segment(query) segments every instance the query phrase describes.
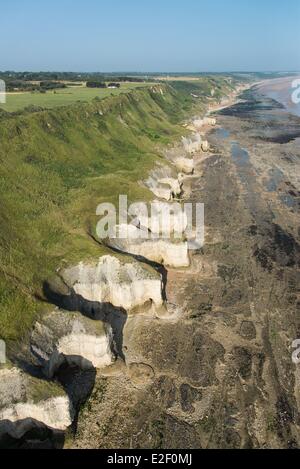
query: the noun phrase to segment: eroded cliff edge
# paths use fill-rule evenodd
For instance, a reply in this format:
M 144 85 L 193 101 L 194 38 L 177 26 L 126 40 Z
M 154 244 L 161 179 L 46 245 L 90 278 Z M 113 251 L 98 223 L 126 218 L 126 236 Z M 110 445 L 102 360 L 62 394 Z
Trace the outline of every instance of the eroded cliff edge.
M 268 240 L 273 230 L 264 211 L 265 195 L 257 202 L 255 194 L 262 192 L 252 185 L 251 168 L 245 155 L 226 143 L 227 136 L 218 128 L 219 137 L 199 138 L 199 131 L 203 126 L 206 133 L 216 122 L 196 118 L 188 124 L 193 137 L 187 136 L 177 148 L 170 148 L 165 158 L 150 160 L 148 180 L 132 179 L 132 186 L 121 176 L 126 188 L 139 187 L 138 196 L 170 201 L 182 197 L 188 200 L 204 200 L 209 210 L 205 248 L 190 256 L 183 240 L 178 246 L 166 243 L 155 246 L 132 242 L 117 246 L 109 242 L 102 246 L 94 242 L 93 219 L 86 219 L 86 232 L 74 227 L 69 238 L 71 252 L 76 244 L 75 255 L 56 263 L 57 274 L 45 275 L 42 292 L 35 292 L 36 296 L 58 307 L 44 313 L 21 348 L 12 347 L 12 360 L 29 373 L 42 372 L 44 386 L 53 378 L 64 386 L 70 414 L 61 425 L 52 428 L 48 417 L 41 417 L 38 430 L 66 430 L 73 419 L 73 428 L 66 446 L 87 447 L 275 447 L 298 446 L 297 389 L 286 363 L 286 348 L 293 333 L 294 317 L 282 351 L 283 361 L 276 353 L 267 317 L 263 311 L 255 318 L 256 302 L 248 300 L 256 282 L 260 306 L 264 303 L 265 293 L 261 289 L 262 282 L 267 282 L 271 264 L 277 261 L 277 256 L 288 256 L 287 262 L 280 260 L 282 268 L 298 267 L 298 245 L 293 236 L 278 225 L 276 235 L 280 242 L 276 259 L 272 259 L 272 244 L 266 249 L 259 246 L 253 251 L 251 241 L 259 232 L 258 242 Z M 27 427 L 17 427 L 15 423 L 23 420 L 23 405 L 21 401 L 19 407 L 3 411 L 10 422 L 8 437 L 15 439 L 26 437 Z M 37 414 L 30 393 L 29 402 L 25 401 L 31 420 L 35 415 L 45 416 L 43 390 Z M 153 100 L 170 100 L 168 93 L 159 86 L 151 90 Z M 253 258 L 259 260 L 263 273 L 250 263 Z M 126 110 L 117 121 L 126 128 Z M 88 194 L 81 187 L 77 195 L 81 193 L 85 203 Z M 291 240 L 291 251 L 286 251 L 284 240 Z M 289 285 L 294 274 L 285 269 Z M 87 181 L 97 181 L 98 176 L 87 175 Z M 108 192 L 113 199 L 116 190 L 114 186 Z M 241 222 L 250 228 L 244 233 Z M 96 194 L 102 194 L 96 182 Z M 97 116 L 104 117 L 102 107 Z M 238 141 L 242 135 L 232 133 Z M 282 327 L 276 324 L 275 333 Z M 151 156 L 145 151 L 145 160 Z
M 298 223 L 299 217 L 299 147 L 294 134 L 300 131 L 299 120 L 279 109 L 276 103 L 256 97 L 255 93 L 243 95 L 245 100 L 217 115 L 217 128 L 207 135 L 212 153 L 195 155 L 195 174 L 184 180 L 183 190 L 189 200 L 204 201 L 206 209 L 206 234 L 204 248 L 192 256 L 190 269 L 184 270 L 168 268 L 166 295 L 178 315 L 166 318 L 159 324 L 157 319 L 137 317 L 127 323 L 124 334 L 128 366 L 132 362 L 144 364 L 138 374 L 136 364 L 130 375 L 100 376 L 88 405 L 82 409 L 76 439 L 76 447 L 87 448 L 88 434 L 99 434 L 94 447 L 207 448 L 299 448 L 299 367 L 292 362 L 292 343 L 299 334 L 299 257 L 300 251 Z M 282 141 L 282 134 L 289 135 L 293 129 L 290 139 Z M 116 385 L 122 390 L 117 396 L 114 391 Z M 91 431 L 86 430 L 84 424 L 88 420 Z M 264 135 L 266 126 L 270 135 Z

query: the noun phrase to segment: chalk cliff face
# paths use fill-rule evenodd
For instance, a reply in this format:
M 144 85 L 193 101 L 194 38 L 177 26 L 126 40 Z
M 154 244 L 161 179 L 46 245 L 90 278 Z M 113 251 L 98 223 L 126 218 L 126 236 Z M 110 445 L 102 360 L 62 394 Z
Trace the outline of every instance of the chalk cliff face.
M 149 260 L 172 267 L 185 267 L 189 266 L 188 246 L 187 243 L 182 241 L 174 242 L 168 239 L 147 239 L 148 233 L 139 229 L 132 225 L 122 225 L 116 228 L 125 236 L 123 239 L 118 238 L 110 239 L 109 244 L 113 247 L 121 251 L 140 256 Z
M 76 266 L 68 268 L 62 271 L 61 275 L 66 285 L 76 294 L 88 301 L 102 303 L 109 303 L 115 306 L 130 310 L 138 306 L 141 306 L 151 300 L 155 305 L 159 306 L 163 304 L 162 295 L 162 281 L 160 275 L 150 268 L 146 268 L 137 262 L 123 263 L 116 257 L 110 256 L 104 256 L 99 259 L 98 263 L 81 263 Z
M 147 181 L 148 186 L 155 196 L 169 201 L 175 198 L 180 197 L 181 191 L 181 186 L 178 179 L 172 178 L 162 178 L 157 180 L 151 177 Z
M 214 386 L 214 365 L 224 357 L 221 348 L 207 352 L 215 343 L 198 333 L 197 324 L 191 322 L 203 314 L 201 306 L 190 311 L 185 308 L 186 291 L 182 290 L 183 280 L 189 279 L 191 271 L 168 271 L 162 266 L 149 267 L 147 260 L 174 268 L 189 267 L 190 261 L 185 236 L 168 238 L 160 236 L 163 230 L 161 219 L 165 220 L 164 211 L 171 205 L 157 200 L 157 209 L 150 226 L 143 213 L 137 215 L 138 226 L 126 225 L 130 235 L 122 239 L 118 238 L 107 240 L 111 247 L 139 258 L 140 262 L 118 253 L 91 260 L 82 256 L 83 261 L 78 264 L 58 270 L 53 283 L 45 282 L 44 294 L 48 300 L 62 307 L 45 315 L 36 322 L 30 337 L 30 360 L 28 364 L 40 377 L 42 370 L 47 379 L 36 379 L 17 369 L 0 369 L 0 434 L 20 438 L 35 427 L 44 426 L 51 430 L 64 431 L 70 426 L 81 405 L 94 389 L 95 402 L 102 406 L 104 415 L 95 413 L 96 431 L 85 418 L 81 423 L 90 434 L 88 446 L 94 445 L 101 432 L 111 433 L 119 417 L 122 421 L 116 435 L 126 434 L 125 421 L 132 436 L 138 434 L 131 425 L 131 418 L 119 410 L 119 402 L 124 403 L 128 411 L 132 398 L 139 404 L 140 397 L 135 390 L 141 390 L 148 397 L 154 395 L 152 409 L 166 407 L 169 411 L 178 397 L 181 405 L 173 406 L 181 418 L 187 411 L 189 423 L 196 404 L 200 402 L 207 381 Z M 210 149 L 208 144 L 195 129 L 191 139 L 183 138 L 185 155 L 181 144 L 170 159 L 152 171 L 144 184 L 159 198 L 169 201 L 183 197 L 184 174 L 194 173 L 193 153 Z M 174 211 L 169 218 L 170 231 L 184 233 L 187 226 L 187 216 L 181 211 Z M 127 113 L 125 102 L 119 102 L 115 120 L 125 128 L 131 128 L 132 107 Z M 92 111 L 98 118 L 91 127 L 100 128 L 99 121 L 110 111 L 104 107 Z M 159 102 L 166 99 L 164 88 L 159 85 L 150 88 Z M 177 303 L 169 294 L 167 283 L 182 296 Z M 189 289 L 196 297 L 204 279 L 200 275 L 196 285 Z M 107 405 L 106 383 L 112 383 L 113 397 Z M 204 125 L 214 125 L 214 119 L 203 119 L 197 124 L 199 129 Z M 182 443 L 181 433 L 173 426 L 170 432 Z M 156 235 L 157 239 L 140 236 L 145 229 Z M 62 388 L 48 379 L 59 380 L 68 391 L 68 396 Z M 111 411 L 116 414 L 107 425 L 105 418 Z M 140 417 L 151 415 L 146 407 L 139 413 Z M 154 418 L 153 429 L 161 427 L 161 421 Z M 156 314 L 146 315 L 148 303 Z M 96 369 L 103 369 L 116 361 L 115 366 L 97 373 Z M 187 317 L 180 317 L 182 304 L 186 310 Z M 79 121 L 87 119 L 90 115 L 86 112 L 80 116 Z M 54 124 L 46 123 L 49 133 Z M 160 308 L 165 301 L 167 308 Z M 146 430 L 145 437 L 152 433 Z M 135 105 L 139 100 L 138 95 L 135 99 Z M 142 132 L 146 124 L 142 122 Z
M 194 119 L 192 123 L 192 125 L 195 129 L 199 130 L 204 126 L 215 126 L 216 124 L 216 120 L 215 118 L 205 117 L 202 119 Z
M 193 174 L 195 167 L 195 162 L 193 156 L 189 154 L 186 154 L 185 148 L 179 145 L 166 149 L 164 153 L 166 158 L 176 169 L 179 173 L 178 178 L 179 182 L 183 176 Z
M 12 436 L 14 438 L 20 438 L 38 423 L 54 430 L 65 430 L 71 425 L 74 413 L 69 399 L 62 388 L 55 384 L 33 378 L 16 368 L 0 370 L 0 437 L 5 434 Z
M 62 363 L 66 362 L 70 365 L 76 365 L 83 369 L 97 368 L 99 369 L 109 365 L 114 361 L 114 355 L 112 351 L 112 333 L 110 327 L 104 324 L 100 321 L 94 321 L 85 317 L 79 313 L 72 313 L 58 309 L 43 317 L 40 321 L 36 323 L 31 336 L 31 350 L 38 359 L 42 366 L 45 374 L 51 378 L 55 373 Z
M 186 213 L 179 202 L 174 202 L 170 203 L 154 200 L 151 204 L 151 209 L 144 214 L 144 207 L 136 211 L 134 224 L 140 228 L 155 234 L 159 234 L 163 233 L 166 227 L 169 227 L 169 231 L 173 233 L 177 232 L 182 233 L 186 230 L 188 222 Z
M 37 404 L 29 403 L 20 403 L 6 409 L 0 411 L 0 435 L 5 433 L 15 438 L 20 438 L 33 427 L 32 421 L 38 422 L 46 426 L 51 429 L 64 431 L 71 425 L 72 421 L 69 409 L 69 400 L 67 396 L 48 399 Z
M 216 120 L 215 118 L 205 117 L 203 120 L 204 125 L 215 126 L 216 124 Z
M 204 120 L 202 119 L 196 119 L 194 120 L 193 120 L 192 124 L 194 128 L 199 130 L 203 127 L 204 123 Z
M 207 140 L 203 141 L 202 140 L 201 147 L 202 151 L 204 152 L 208 152 L 209 150 L 209 144 Z
M 185 173 L 186 174 L 192 174 L 194 171 L 194 166 L 195 168 L 194 162 L 195 161 L 191 158 L 180 157 L 175 160 L 175 164 L 177 169 L 181 172 Z
M 180 197 L 182 192 L 182 183 L 179 179 L 177 174 L 168 167 L 166 165 L 165 167 L 157 168 L 151 172 L 149 178 L 145 181 L 145 185 L 151 190 L 156 197 L 169 201 Z
M 201 145 L 202 139 L 200 134 L 199 133 L 195 133 L 191 138 L 182 137 L 182 140 L 183 146 L 186 152 L 191 155 L 201 150 Z
M 209 144 L 207 140 L 203 140 L 201 136 L 197 133 L 191 138 L 187 138 L 183 137 L 182 140 L 184 148 L 186 152 L 192 155 L 201 150 L 205 152 L 209 151 Z M 214 119 L 211 120 L 215 121 Z

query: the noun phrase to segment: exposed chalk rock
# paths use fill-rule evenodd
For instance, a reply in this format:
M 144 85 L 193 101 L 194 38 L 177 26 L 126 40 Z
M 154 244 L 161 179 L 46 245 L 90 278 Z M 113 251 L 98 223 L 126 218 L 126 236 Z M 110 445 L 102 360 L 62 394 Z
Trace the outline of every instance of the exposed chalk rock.
M 159 184 L 163 190 L 164 189 L 169 188 L 170 193 L 168 196 L 167 200 L 170 200 L 175 198 L 180 197 L 182 190 L 181 184 L 178 179 L 172 178 L 163 178 L 159 180 Z
M 205 117 L 203 120 L 203 124 L 206 125 L 215 126 L 216 124 L 216 120 L 215 118 Z
M 90 302 L 106 303 L 128 310 L 141 306 L 151 300 L 155 305 L 159 306 L 163 304 L 162 293 L 162 281 L 161 277 L 154 269 L 135 261 L 128 263 L 121 262 L 119 258 L 111 256 L 102 256 L 97 263 L 89 262 L 83 262 L 73 267 L 62 270 L 60 274 L 70 291 Z
M 164 199 L 168 201 L 180 197 L 182 192 L 182 184 L 178 178 L 170 168 L 166 166 L 166 167 L 157 168 L 151 172 L 149 178 L 145 181 L 145 185 L 153 192 L 156 197 Z
M 192 123 L 192 127 L 197 130 L 199 130 L 204 126 L 215 126 L 216 124 L 216 120 L 215 118 L 205 117 L 202 119 L 194 119 Z
M 186 213 L 179 202 L 170 202 L 170 203 L 154 200 L 151 203 L 145 214 L 144 209 L 144 203 L 139 210 L 136 206 L 135 218 L 131 223 L 139 228 L 150 231 L 153 234 L 179 233 L 183 234 L 187 228 L 188 222 Z
M 7 434 L 15 438 L 21 438 L 26 433 L 31 430 L 33 426 L 37 425 L 31 421 L 40 423 L 53 430 L 66 430 L 72 423 L 69 410 L 69 400 L 67 396 L 50 399 L 37 404 L 31 403 L 24 403 L 17 404 L 7 409 L 0 411 L 0 434 Z
M 116 230 L 124 237 L 121 239 L 119 238 L 109 239 L 109 245 L 121 251 L 146 258 L 146 259 L 172 267 L 176 268 L 183 267 L 188 267 L 190 263 L 188 253 L 188 247 L 187 242 L 177 241 L 179 242 L 173 242 L 168 239 L 148 239 L 148 232 L 139 229 L 132 225 L 119 225 Z
M 14 438 L 20 438 L 26 433 L 38 424 L 44 425 L 51 429 L 64 431 L 71 425 L 74 414 L 71 402 L 61 387 L 56 384 L 34 378 L 24 373 L 17 368 L 7 369 L 0 369 L 0 438 L 4 435 L 9 435 Z
M 177 169 L 182 172 L 186 174 L 192 174 L 194 171 L 195 166 L 194 164 L 194 160 L 190 158 L 188 158 L 180 157 L 175 160 L 175 164 Z
M 203 152 L 208 152 L 210 147 L 208 141 L 206 141 L 206 140 L 201 143 L 201 148 Z
M 155 94 L 160 93 L 158 94 L 164 95 L 164 92 L 161 86 L 156 85 L 156 86 L 151 87 L 151 91 Z
M 165 155 L 168 160 L 175 166 L 177 170 L 184 174 L 192 174 L 194 171 L 195 167 L 194 158 L 183 154 L 182 148 L 180 146 L 176 146 L 178 147 L 169 148 L 165 151 Z M 181 183 L 180 179 L 180 175 L 178 175 L 178 179 Z
M 183 137 L 182 139 L 185 150 L 191 155 L 201 150 L 205 152 L 209 151 L 209 145 L 208 141 L 202 139 L 200 135 L 201 134 L 194 134 L 194 136 L 190 139 Z
M 100 321 L 94 321 L 85 317 L 79 313 L 72 313 L 58 309 L 42 317 L 40 321 L 36 323 L 31 336 L 31 349 L 43 367 L 45 374 L 51 378 L 55 373 L 62 363 L 66 362 L 70 365 L 76 365 L 83 369 L 95 368 L 100 369 L 111 364 L 114 360 L 111 328 Z
M 204 123 L 203 119 L 196 119 L 194 120 L 193 120 L 192 124 L 194 128 L 198 130 L 202 128 L 204 124 Z
M 185 151 L 191 155 L 195 153 L 201 149 L 201 145 L 202 139 L 200 134 L 199 133 L 195 133 L 191 138 L 182 137 L 182 141 Z

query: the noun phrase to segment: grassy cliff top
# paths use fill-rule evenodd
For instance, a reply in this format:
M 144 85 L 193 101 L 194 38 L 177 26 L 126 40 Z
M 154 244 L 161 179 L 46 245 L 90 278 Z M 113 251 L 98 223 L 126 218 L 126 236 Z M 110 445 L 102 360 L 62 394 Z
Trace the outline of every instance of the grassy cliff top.
M 6 103 L 0 104 L 0 109 L 9 112 L 15 112 L 32 107 L 48 109 L 75 104 L 81 102 L 89 102 L 95 98 L 103 100 L 102 99 L 112 96 L 116 96 L 122 93 L 127 92 L 133 89 L 141 87 L 146 87 L 151 85 L 144 83 L 121 83 L 120 88 L 115 89 L 109 88 L 90 88 L 83 86 L 72 86 L 64 89 L 50 90 L 44 93 L 41 93 L 37 91 L 30 91 L 8 92 L 6 95 Z

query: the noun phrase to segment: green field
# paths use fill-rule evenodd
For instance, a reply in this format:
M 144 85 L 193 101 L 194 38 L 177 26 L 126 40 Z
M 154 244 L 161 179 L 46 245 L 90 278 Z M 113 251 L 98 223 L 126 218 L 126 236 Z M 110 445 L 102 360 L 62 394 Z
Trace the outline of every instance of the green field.
M 49 109 L 54 107 L 74 104 L 79 101 L 82 102 L 88 102 L 97 97 L 101 99 L 111 95 L 119 95 L 119 94 L 138 87 L 149 86 L 148 84 L 142 83 L 122 83 L 120 89 L 110 89 L 106 88 L 102 89 L 88 88 L 84 86 L 80 87 L 67 87 L 69 88 L 53 91 L 48 91 L 47 93 L 31 92 L 25 92 L 7 93 L 5 104 L 0 104 L 0 108 L 8 112 L 13 112 L 21 110 L 29 106 L 35 106 Z

